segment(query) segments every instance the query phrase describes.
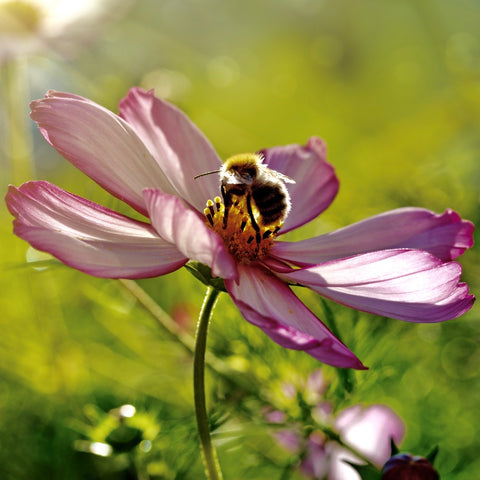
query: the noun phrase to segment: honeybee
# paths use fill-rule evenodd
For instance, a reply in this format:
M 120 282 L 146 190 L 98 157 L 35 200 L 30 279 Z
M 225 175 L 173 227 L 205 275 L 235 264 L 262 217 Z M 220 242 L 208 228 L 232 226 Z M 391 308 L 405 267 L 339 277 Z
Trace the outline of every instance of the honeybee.
M 245 197 L 247 211 L 253 228 L 257 233 L 257 243 L 260 230 L 258 223 L 263 227 L 276 226 L 277 230 L 288 214 L 291 207 L 290 196 L 286 187 L 285 183 L 295 183 L 295 181 L 287 176 L 269 168 L 262 163 L 263 155 L 256 153 L 243 153 L 228 158 L 219 170 L 199 175 L 195 178 L 213 173 L 219 173 L 221 193 L 225 207 L 224 222 L 225 227 L 228 220 L 228 213 L 231 207 L 238 197 Z M 253 205 L 258 215 L 255 215 Z

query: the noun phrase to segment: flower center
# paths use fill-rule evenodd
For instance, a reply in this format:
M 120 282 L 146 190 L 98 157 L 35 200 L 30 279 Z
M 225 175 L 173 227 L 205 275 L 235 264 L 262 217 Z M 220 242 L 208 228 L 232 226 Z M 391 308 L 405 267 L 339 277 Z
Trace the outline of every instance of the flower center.
M 277 233 L 283 224 L 283 220 L 264 225 L 259 211 L 254 202 L 248 199 L 248 195 L 231 195 L 231 206 L 226 207 L 219 196 L 213 200 L 208 200 L 204 211 L 207 221 L 207 225 L 220 235 L 225 245 L 237 261 L 247 264 L 266 255 L 273 245 Z

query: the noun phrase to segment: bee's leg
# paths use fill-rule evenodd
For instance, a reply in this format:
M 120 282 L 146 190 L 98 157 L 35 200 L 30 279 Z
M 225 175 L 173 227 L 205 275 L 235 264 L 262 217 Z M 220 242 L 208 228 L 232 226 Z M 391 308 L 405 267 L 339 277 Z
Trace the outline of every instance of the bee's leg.
M 248 192 L 246 204 L 247 202 L 247 209 L 251 222 L 252 226 L 254 229 L 256 233 L 256 243 L 260 245 L 261 239 L 260 229 L 255 219 L 251 205 L 251 194 L 249 193 Z
M 279 230 L 280 230 L 280 226 L 276 225 L 274 229 L 270 229 L 266 230 L 265 231 L 262 236 L 263 239 L 266 239 L 273 235 L 276 235 Z
M 228 195 L 224 186 L 222 184 L 221 189 L 221 193 L 223 198 L 224 206 L 223 227 L 223 229 L 226 229 L 228 221 L 228 217 L 231 204 L 232 204 L 232 200 L 231 195 Z

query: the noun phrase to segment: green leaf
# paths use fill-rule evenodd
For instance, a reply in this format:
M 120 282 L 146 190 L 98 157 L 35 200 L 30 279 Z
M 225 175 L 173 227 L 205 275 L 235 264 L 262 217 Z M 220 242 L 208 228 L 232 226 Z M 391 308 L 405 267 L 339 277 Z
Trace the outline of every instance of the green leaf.
M 196 278 L 206 285 L 211 286 L 220 291 L 226 292 L 226 290 L 223 279 L 218 277 L 213 277 L 210 267 L 195 261 L 189 261 L 184 267 Z
M 125 425 L 121 425 L 110 432 L 105 441 L 110 444 L 116 452 L 129 452 L 134 448 L 141 442 L 143 438 L 143 431 L 137 428 Z
M 339 380 L 339 384 L 336 390 L 336 395 L 343 397 L 345 392 L 349 393 L 349 394 L 353 392 L 355 386 L 355 382 L 352 369 L 346 368 L 338 368 L 337 371 Z M 324 310 L 325 320 L 329 328 L 336 337 L 342 341 L 342 337 L 339 330 L 336 322 L 334 313 L 327 302 L 322 298 L 320 298 L 320 301 Z
M 426 458 L 433 467 L 434 463 L 434 462 L 437 455 L 439 451 L 439 449 L 438 445 L 434 447 L 429 454 L 426 455 Z
M 381 480 L 381 472 L 373 466 L 369 465 L 360 465 L 354 464 L 344 460 L 344 462 L 348 464 L 354 468 L 360 476 L 362 480 Z
M 390 457 L 392 457 L 400 452 L 394 441 L 392 437 L 391 440 L 391 452 Z

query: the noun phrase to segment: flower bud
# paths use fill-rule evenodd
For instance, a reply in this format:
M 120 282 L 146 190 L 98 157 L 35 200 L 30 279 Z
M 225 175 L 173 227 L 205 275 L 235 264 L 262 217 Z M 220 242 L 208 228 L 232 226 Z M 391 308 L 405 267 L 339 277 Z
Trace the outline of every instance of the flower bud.
M 405 453 L 400 453 L 390 458 L 385 464 L 382 471 L 382 480 L 439 480 L 440 476 L 426 458 L 412 455 Z

